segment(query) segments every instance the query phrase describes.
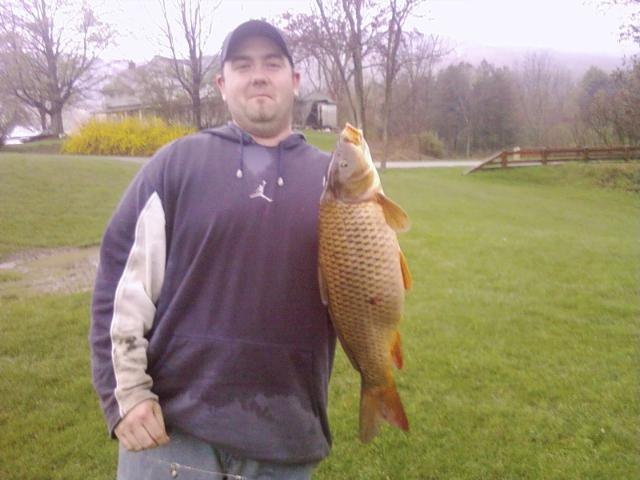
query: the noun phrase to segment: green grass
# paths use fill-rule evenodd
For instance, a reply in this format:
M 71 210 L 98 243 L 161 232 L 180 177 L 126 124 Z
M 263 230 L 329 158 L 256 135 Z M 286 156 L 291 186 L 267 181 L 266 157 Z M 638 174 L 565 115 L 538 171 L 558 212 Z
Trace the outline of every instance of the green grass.
M 87 339 L 89 294 L 81 294 L 63 297 L 46 296 L 31 300 L 0 301 L 0 431 L 0 477 L 4 480 L 22 480 L 113 479 L 117 445 L 109 440 L 101 412 L 97 407 L 97 398 L 90 384 L 89 352 Z
M 302 130 L 308 142 L 314 145 L 318 148 L 327 152 L 332 152 L 335 146 L 337 139 L 337 135 L 333 133 L 329 133 L 320 131 L 307 129 L 308 130 Z
M 485 172 L 463 177 L 460 169 L 392 170 L 382 174 L 386 192 L 407 210 L 413 221 L 412 231 L 399 237 L 414 277 L 414 289 L 409 293 L 402 329 L 406 368 L 395 376 L 412 426 L 409 435 L 387 426 L 370 446 L 357 442 L 359 379 L 339 350 L 330 389 L 330 419 L 334 436 L 333 454 L 319 466 L 314 479 L 629 479 L 640 477 L 638 367 L 640 241 L 640 195 L 597 186 L 602 173 L 573 165 Z M 87 340 L 89 295 L 85 295 L 0 299 L 0 457 L 0 478 L 111 479 L 115 466 L 115 442 L 108 442 L 96 397 L 90 386 Z M 73 186 L 85 209 L 69 215 L 68 223 L 86 226 L 85 238 L 97 238 L 136 165 L 84 160 L 91 181 L 77 181 Z M 16 222 L 31 210 L 50 210 L 49 204 L 64 204 L 71 191 L 66 187 L 78 165 L 57 163 L 60 173 L 46 188 L 49 193 L 23 210 L 2 209 L 0 220 Z M 28 178 L 40 163 L 13 164 L 11 178 Z M 64 243 L 74 244 L 78 237 L 52 223 L 48 228 Z M 2 191 L 0 209 L 7 198 L 15 207 L 24 194 L 16 188 Z M 30 241 L 14 233 L 8 247 L 17 249 Z M 111 189 L 111 196 L 94 195 L 95 190 Z M 92 212 L 96 225 L 88 221 L 84 211 Z
M 95 157 L 86 157 L 9 154 L 0 154 L 0 243 L 0 257 L 15 250 L 33 247 L 80 246 L 99 243 L 107 221 L 127 184 L 141 165 Z

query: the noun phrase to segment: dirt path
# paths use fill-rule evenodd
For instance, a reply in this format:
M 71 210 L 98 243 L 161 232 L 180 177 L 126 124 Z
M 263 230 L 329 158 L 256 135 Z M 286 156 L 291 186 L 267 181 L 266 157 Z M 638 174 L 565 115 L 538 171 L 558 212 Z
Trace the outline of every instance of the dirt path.
M 23 250 L 7 256 L 0 260 L 0 298 L 14 298 L 49 293 L 72 293 L 91 290 L 93 284 L 98 263 L 99 249 L 98 245 L 84 248 L 71 247 Z

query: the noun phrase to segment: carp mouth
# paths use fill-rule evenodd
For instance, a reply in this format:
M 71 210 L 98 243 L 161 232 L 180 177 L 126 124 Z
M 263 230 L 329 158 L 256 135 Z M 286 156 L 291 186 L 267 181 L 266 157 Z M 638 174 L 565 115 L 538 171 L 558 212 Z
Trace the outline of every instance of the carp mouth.
M 359 147 L 362 143 L 362 131 L 354 127 L 350 123 L 346 123 L 345 127 L 342 132 L 341 136 L 346 142 L 351 143 Z

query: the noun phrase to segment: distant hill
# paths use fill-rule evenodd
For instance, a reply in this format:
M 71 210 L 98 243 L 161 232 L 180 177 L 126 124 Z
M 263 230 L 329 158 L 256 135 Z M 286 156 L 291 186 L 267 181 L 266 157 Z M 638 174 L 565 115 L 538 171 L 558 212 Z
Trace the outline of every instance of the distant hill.
M 559 66 L 569 71 L 572 78 L 579 79 L 591 66 L 595 66 L 605 71 L 610 72 L 623 65 L 624 58 L 612 55 L 602 54 L 576 53 L 564 52 L 546 49 L 479 46 L 460 46 L 440 64 L 441 68 L 464 61 L 477 65 L 484 59 L 495 66 L 506 66 L 510 68 L 516 68 L 522 62 L 526 55 L 534 53 L 545 53 Z

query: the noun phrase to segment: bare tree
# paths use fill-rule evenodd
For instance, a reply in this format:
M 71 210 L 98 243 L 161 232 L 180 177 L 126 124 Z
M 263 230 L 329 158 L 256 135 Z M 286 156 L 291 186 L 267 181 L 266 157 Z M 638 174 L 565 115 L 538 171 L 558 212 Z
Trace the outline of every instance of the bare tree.
M 335 52 L 339 51 L 336 38 L 332 26 L 346 18 L 346 51 L 353 68 L 353 83 L 357 108 L 355 120 L 358 126 L 367 134 L 365 77 L 364 73 L 366 60 L 375 50 L 381 31 L 382 19 L 386 10 L 381 8 L 380 3 L 373 0 L 316 0 L 319 11 L 322 26 L 329 39 L 334 43 L 332 50 Z M 346 72 L 341 72 L 342 80 L 347 83 Z
M 388 12 L 386 22 L 388 26 L 379 48 L 379 55 L 382 57 L 384 85 L 384 99 L 382 111 L 382 126 L 383 148 L 382 169 L 386 168 L 386 164 L 388 155 L 388 138 L 389 122 L 391 115 L 393 89 L 396 77 L 401 67 L 400 58 L 398 52 L 405 38 L 404 25 L 407 19 L 415 8 L 421 4 L 425 0 L 389 0 Z
M 31 123 L 31 119 L 29 113 L 23 104 L 10 92 L 6 91 L 4 85 L 0 84 L 0 148 L 4 143 L 5 139 L 15 126 L 27 124 Z
M 64 132 L 62 110 L 96 80 L 92 74 L 99 53 L 109 42 L 113 35 L 111 28 L 99 21 L 91 8 L 85 4 L 75 11 L 67 0 L 7 0 L 0 7 L 0 32 L 4 34 L 6 41 L 1 47 L 0 59 L 3 64 L 0 81 L 4 82 L 13 94 L 25 104 L 37 110 L 41 117 L 50 116 L 52 133 L 61 136 Z
M 452 48 L 438 36 L 432 35 L 425 35 L 419 32 L 409 32 L 399 50 L 401 68 L 396 83 L 393 100 L 394 105 L 390 116 L 393 120 L 393 126 L 401 132 L 416 134 L 427 130 L 431 127 L 428 115 L 431 109 L 431 101 L 433 96 L 434 72 L 435 66 L 444 58 L 452 52 Z
M 537 146 L 547 145 L 551 142 L 558 142 L 562 140 L 559 136 L 558 128 L 563 119 L 571 85 L 568 73 L 553 62 L 547 53 L 533 53 L 525 56 L 518 77 L 519 98 L 525 131 L 525 140 Z
M 293 51 L 295 64 L 306 69 L 306 78 L 315 83 L 317 89 L 325 88 L 338 104 L 346 103 L 353 119 L 358 119 L 358 112 L 355 97 L 350 87 L 353 71 L 347 47 L 347 30 L 346 21 L 331 12 L 324 15 L 334 19 L 325 26 L 319 15 L 312 14 L 299 14 L 295 16 L 288 14 L 283 15 L 283 26 Z
M 202 108 L 201 91 L 205 77 L 215 65 L 214 59 L 204 62 L 203 48 L 212 33 L 212 17 L 203 14 L 201 0 L 174 0 L 174 6 L 178 9 L 180 29 L 186 43 L 188 53 L 185 60 L 180 54 L 171 24 L 169 12 L 167 6 L 166 0 L 159 0 L 161 5 L 164 19 L 163 33 L 168 43 L 173 63 L 173 75 L 191 99 L 193 123 L 197 129 L 202 129 Z M 213 13 L 220 5 L 220 0 L 208 8 L 209 14 Z

